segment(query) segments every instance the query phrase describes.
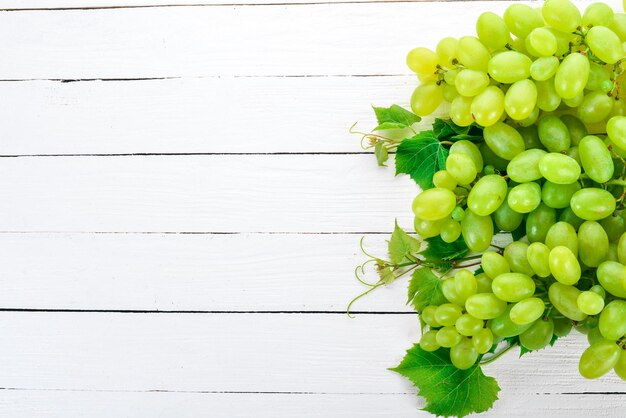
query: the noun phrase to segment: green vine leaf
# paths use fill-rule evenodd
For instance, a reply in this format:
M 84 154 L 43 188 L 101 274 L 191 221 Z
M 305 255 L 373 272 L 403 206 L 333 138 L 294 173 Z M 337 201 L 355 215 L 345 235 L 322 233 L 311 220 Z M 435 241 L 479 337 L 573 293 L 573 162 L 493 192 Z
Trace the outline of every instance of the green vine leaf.
M 449 152 L 440 142 L 432 131 L 423 131 L 413 137 L 403 140 L 397 148 L 395 160 L 396 164 L 396 175 L 403 173 L 408 175 L 425 190 L 433 187 L 432 179 L 435 172 L 445 168 L 445 162 Z
M 422 245 L 422 241 L 408 234 L 398 226 L 397 220 L 393 232 L 388 244 L 388 251 L 391 263 L 398 264 L 406 262 L 411 262 L 417 259 L 411 255 L 419 253 Z
M 406 128 L 421 120 L 421 118 L 413 113 L 397 105 L 393 105 L 389 108 L 379 107 L 373 107 L 377 120 L 378 126 L 373 129 L 374 131 L 381 130 Z
M 452 260 L 462 258 L 468 254 L 469 249 L 463 239 L 460 238 L 450 244 L 442 240 L 440 236 L 436 236 L 431 238 L 427 238 L 426 241 L 428 245 L 425 250 L 420 253 L 427 261 Z
M 449 350 L 441 349 L 434 352 L 427 352 L 423 350 L 417 344 L 408 350 L 403 360 L 397 367 L 390 369 L 409 379 L 418 389 L 418 395 L 424 397 L 426 401 L 425 410 L 438 416 L 449 417 L 463 417 L 473 413 L 480 413 L 488 410 L 498 398 L 500 388 L 495 379 L 484 374 L 479 366 L 475 365 L 466 370 L 458 370 L 451 362 L 449 356 Z
M 442 119 L 436 118 L 433 124 L 433 131 L 435 135 L 439 140 L 456 141 L 462 140 L 479 141 L 483 141 L 482 130 L 478 125 L 474 124 L 464 127 L 457 126 L 451 119 Z
M 426 306 L 433 305 L 440 305 L 448 302 L 447 301 L 441 289 L 442 285 L 442 281 L 433 273 L 431 269 L 424 267 L 422 267 L 414 271 L 409 282 L 408 291 L 408 299 L 407 304 L 411 303 L 418 313 L 423 311 Z

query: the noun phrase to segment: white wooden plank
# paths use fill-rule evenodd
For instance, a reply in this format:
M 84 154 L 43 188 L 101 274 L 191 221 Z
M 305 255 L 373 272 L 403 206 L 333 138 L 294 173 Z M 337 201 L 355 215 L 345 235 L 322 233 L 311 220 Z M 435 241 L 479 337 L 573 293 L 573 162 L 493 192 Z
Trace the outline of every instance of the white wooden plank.
M 223 5 L 227 4 L 232 5 L 255 5 L 270 4 L 275 5 L 286 4 L 335 3 L 346 2 L 346 0 L 284 0 L 280 1 L 274 0 L 251 0 L 247 1 L 241 0 L 0 0 L 0 9 L 19 10 L 34 8 L 48 9 L 67 8 L 95 8 L 118 7 L 141 7 L 164 6 L 208 6 Z M 383 2 L 406 1 L 431 1 L 429 0 L 349 0 L 352 2 Z
M 5 359 L 0 376 L 0 387 L 34 389 L 142 391 L 153 390 L 186 391 L 355 393 L 413 393 L 410 383 L 387 369 L 402 358 L 405 348 L 418 339 L 420 325 L 414 315 L 362 315 L 352 320 L 343 315 L 243 314 L 131 314 L 91 313 L 87 314 L 4 312 L 0 315 L 0 351 Z M 587 344 L 585 337 L 577 336 L 560 341 L 557 347 L 519 358 L 513 351 L 486 368 L 486 373 L 497 376 L 504 393 L 520 395 L 541 393 L 614 392 L 624 391 L 624 383 L 613 375 L 592 382 L 576 376 L 578 357 Z
M 232 235 L 85 234 L 0 234 L 0 252 L 4 260 L 0 265 L 0 277 L 11 278 L 0 282 L 0 308 L 52 309 L 215 311 L 342 311 L 353 297 L 367 289 L 353 277 L 354 267 L 367 259 L 359 250 L 360 235 L 236 234 Z M 405 306 L 407 279 L 400 279 L 395 283 L 356 303 L 352 309 L 359 311 L 411 311 Z M 368 250 L 382 257 L 386 254 L 386 235 L 368 235 L 364 241 Z M 377 275 L 371 268 L 369 278 L 374 281 Z
M 15 418 L 62 418 L 78 416 L 86 418 L 132 417 L 191 418 L 202 416 L 237 418 L 250 418 L 253 410 L 254 418 L 287 418 L 300 417 L 333 418 L 374 417 L 403 418 L 424 418 L 433 416 L 417 409 L 421 402 L 413 394 L 366 394 L 355 395 L 319 394 L 269 394 L 193 393 L 81 392 L 21 390 L 0 392 L 0 408 L 6 415 Z M 485 417 L 515 417 L 526 418 L 530 416 L 558 418 L 610 417 L 621 418 L 625 395 L 585 395 L 533 394 L 525 396 L 503 393 L 493 409 L 480 416 Z
M 370 3 L 273 6 L 238 6 L 143 8 L 7 12 L 0 14 L 0 36 L 11 41 L 0 44 L 0 79 L 157 77 L 170 76 L 381 74 L 406 74 L 405 57 L 408 50 L 418 45 L 433 46 L 444 35 L 459 36 L 474 32 L 475 18 L 484 10 L 503 11 L 509 2 L 471 2 L 455 3 Z M 622 4 L 612 0 L 611 5 Z
M 193 153 L 345 152 L 360 152 L 359 136 L 347 133 L 351 124 L 360 120 L 358 127 L 368 131 L 375 126 L 375 119 L 370 105 L 387 106 L 393 103 L 407 106 L 412 89 L 417 83 L 416 77 L 343 77 L 215 78 L 61 83 L 56 81 L 38 81 L 0 84 L 0 134 L 3 140 L 0 152 L 4 155 L 39 154 Z
M 69 231 L 164 232 L 168 231 L 225 232 L 362 232 L 390 231 L 395 217 L 405 225 L 412 225 L 410 203 L 418 188 L 408 176 L 393 178 L 393 168 L 378 168 L 370 155 L 337 155 L 219 156 L 90 157 L 4 158 L 0 161 L 3 178 L 0 187 L 0 194 L 9 197 L 0 201 L 0 231 Z

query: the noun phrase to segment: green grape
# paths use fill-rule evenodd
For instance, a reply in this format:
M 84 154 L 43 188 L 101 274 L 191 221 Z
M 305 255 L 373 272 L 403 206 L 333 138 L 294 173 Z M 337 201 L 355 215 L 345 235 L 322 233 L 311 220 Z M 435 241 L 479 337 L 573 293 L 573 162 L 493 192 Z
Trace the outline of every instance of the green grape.
M 577 7 L 573 3 L 568 0 L 547 0 L 542 7 L 542 14 L 546 23 L 556 29 L 562 32 L 569 33 L 573 32 L 581 24 L 581 15 Z
M 445 218 L 450 215 L 452 211 L 456 206 L 456 196 L 452 191 L 442 188 L 434 188 L 423 191 L 417 195 L 413 202 L 412 208 L 415 215 L 422 220 L 433 221 L 439 220 Z
M 470 192 L 467 201 L 469 209 L 474 213 L 480 216 L 487 216 L 494 212 L 501 204 L 507 194 L 507 184 L 504 178 L 495 174 L 483 176 L 474 186 Z
M 593 379 L 601 377 L 613 368 L 617 363 L 621 353 L 620 349 L 614 341 L 600 340 L 591 345 L 585 350 L 581 356 L 579 364 L 579 371 L 582 376 L 588 379 Z
M 471 271 L 463 269 L 457 272 L 454 279 L 455 281 L 456 292 L 461 298 L 466 300 L 469 297 L 477 293 L 477 281 L 474 275 Z
M 600 315 L 598 325 L 602 335 L 608 340 L 615 341 L 626 335 L 626 301 L 620 300 L 613 300 L 607 304 Z
M 593 267 L 597 267 L 605 260 L 609 250 L 609 240 L 607 234 L 599 223 L 594 221 L 585 221 L 579 228 L 578 232 L 579 252 L 578 254 L 581 260 L 586 266 Z
M 486 127 L 483 132 L 484 138 L 486 143 L 495 154 L 503 159 L 510 160 L 520 153 L 524 151 L 524 142 L 520 134 L 511 126 L 502 122 L 499 122 L 491 126 Z
M 461 226 L 459 222 L 451 219 L 447 219 L 441 226 L 440 234 L 443 241 L 447 243 L 451 243 L 455 241 L 460 237 L 461 233 Z
M 465 67 L 471 69 L 482 71 L 486 71 L 490 58 L 490 54 L 487 48 L 483 45 L 479 39 L 471 36 L 465 36 L 460 38 L 457 47 L 457 57 L 459 62 Z
M 424 239 L 433 237 L 439 235 L 441 228 L 441 226 L 445 220 L 445 218 L 440 220 L 434 221 L 429 221 L 418 218 L 420 217 L 415 217 L 414 224 L 414 228 L 417 234 Z
M 606 293 L 604 289 L 601 285 L 594 285 L 588 290 L 599 295 L 604 299 L 606 297 Z
M 553 56 L 548 57 L 541 57 L 536 59 L 531 65 L 530 70 L 530 74 L 533 79 L 539 81 L 546 81 L 554 76 L 558 68 L 559 64 L 559 59 Z M 556 43 L 556 37 L 555 40 Z
M 449 150 L 450 153 L 454 153 L 459 152 L 467 154 L 472 159 L 477 170 L 479 172 L 483 170 L 483 159 L 480 151 L 477 145 L 472 142 L 468 140 L 460 140 L 453 143 Z
M 455 324 L 457 319 L 462 315 L 462 308 L 458 305 L 450 303 L 446 303 L 441 305 L 436 308 L 435 315 L 435 320 L 442 326 L 451 326 Z
M 447 326 L 437 330 L 436 341 L 441 347 L 449 348 L 454 346 L 460 342 L 463 337 L 459 334 L 454 326 Z
M 597 315 L 603 310 L 604 306 L 604 300 L 601 296 L 594 292 L 588 291 L 584 291 L 578 296 L 577 303 L 579 309 L 583 312 L 588 315 Z
M 603 85 L 608 81 L 610 83 L 611 74 L 609 70 L 606 66 L 601 65 L 597 63 L 590 63 L 590 68 L 589 75 L 585 89 L 593 91 L 602 90 Z
M 568 285 L 572 285 L 577 283 L 581 276 L 581 268 L 574 253 L 568 248 L 564 246 L 557 246 L 552 249 L 549 256 L 549 262 L 551 273 L 558 282 Z
M 545 81 L 536 81 L 535 83 L 537 90 L 537 107 L 542 110 L 546 112 L 551 112 L 557 109 L 561 103 L 561 98 L 558 94 L 555 87 L 554 82 L 554 78 L 550 78 Z
M 489 84 L 489 78 L 486 72 L 469 69 L 463 69 L 458 74 L 455 79 L 454 85 L 459 94 L 463 96 L 470 97 L 475 96 L 484 90 Z
M 596 273 L 598 280 L 603 288 L 609 293 L 620 298 L 626 298 L 626 290 L 623 283 L 626 281 L 626 273 L 624 269 L 624 265 L 618 262 L 612 261 L 605 261 L 599 265 Z
M 587 129 L 583 123 L 576 116 L 570 115 L 561 115 L 561 120 L 566 126 L 570 134 L 571 142 L 574 145 L 578 145 L 582 138 L 588 135 Z
M 508 193 L 507 199 L 509 206 L 515 211 L 521 213 L 529 213 L 538 207 L 541 202 L 541 187 L 536 182 L 530 182 L 528 183 L 524 183 L 516 186 Z
M 577 114 L 582 121 L 587 124 L 594 124 L 603 121 L 610 113 L 613 107 L 614 99 L 610 97 L 605 93 L 601 91 L 593 91 L 585 95 L 577 110 Z
M 506 169 L 509 176 L 513 181 L 520 183 L 524 183 L 540 179 L 542 175 L 539 169 L 539 161 L 548 153 L 541 149 L 529 149 L 518 154 L 511 160 Z
M 604 219 L 600 223 L 607 235 L 609 242 L 617 241 L 625 230 L 625 222 L 623 217 L 614 214 Z M 626 248 L 623 249 L 626 250 Z
M 529 126 L 523 126 L 517 129 L 524 141 L 525 146 L 526 150 L 534 149 L 538 149 L 543 147 L 539 140 L 537 127 L 533 123 Z M 535 108 L 538 115 L 539 111 L 538 108 Z M 538 167 L 537 172 L 538 174 Z
M 435 313 L 438 307 L 434 305 L 430 305 L 425 307 L 422 311 L 420 315 L 422 320 L 429 326 L 432 327 L 439 327 L 442 325 L 437 322 L 437 321 L 435 317 Z
M 524 214 L 519 213 L 514 211 L 510 208 L 506 199 L 501 205 L 494 213 L 494 218 L 496 225 L 500 230 L 505 231 L 513 231 L 517 229 L 521 224 L 524 219 Z
M 456 53 L 458 42 L 458 40 L 452 37 L 445 37 L 438 42 L 436 49 L 436 53 L 438 57 L 438 62 L 443 66 L 449 68 L 453 66 L 452 62 L 456 57 Z
M 457 152 L 449 154 L 446 160 L 446 169 L 457 182 L 459 184 L 469 184 L 474 180 L 477 174 L 477 168 L 470 156 L 464 153 Z
M 557 49 L 557 40 L 553 33 L 547 29 L 542 27 L 539 27 L 532 30 L 529 34 L 526 40 L 532 48 L 533 50 L 537 52 L 538 56 L 545 57 L 549 57 L 556 53 Z
M 538 127 L 538 135 L 541 142 L 550 152 L 557 153 L 563 152 L 569 148 L 571 143 L 571 140 L 569 132 L 564 122 L 556 116 L 552 115 L 543 117 L 539 122 Z
M 616 205 L 615 198 L 608 191 L 597 188 L 586 188 L 578 191 L 572 196 L 570 204 L 572 209 L 577 216 L 585 220 L 599 220 L 607 217 L 611 215 L 615 209 Z
M 418 74 L 432 74 L 436 72 L 439 61 L 437 54 L 428 48 L 419 47 L 411 50 L 408 54 L 406 60 L 408 67 L 414 72 Z
M 549 264 L 549 260 L 550 248 L 546 245 L 540 242 L 534 242 L 529 245 L 527 249 L 527 259 L 532 269 L 538 277 L 547 277 L 551 274 Z
M 582 321 L 587 318 L 587 315 L 582 312 L 578 307 L 577 303 L 577 299 L 581 291 L 575 287 L 563 284 L 559 282 L 555 282 L 550 287 L 548 292 L 550 303 L 564 316 L 575 321 Z
M 438 76 L 435 72 L 431 74 L 417 74 L 417 78 L 421 83 L 436 82 L 438 81 Z
M 536 105 L 530 114 L 526 118 L 515 121 L 521 127 L 518 129 L 522 135 L 526 145 L 527 143 L 527 138 L 522 134 L 521 129 L 528 127 L 533 127 L 540 115 L 540 110 Z M 526 146 L 526 148 L 537 148 L 541 146 L 539 142 L 537 136 L 537 144 L 533 144 L 530 146 Z
M 455 280 L 452 278 L 443 281 L 441 288 L 442 292 L 446 299 L 450 302 L 458 305 L 462 305 L 465 303 L 465 299 L 460 297 L 462 296 L 457 294 Z
M 545 304 L 543 300 L 535 297 L 531 297 L 520 301 L 513 305 L 509 313 L 511 321 L 516 324 L 523 325 L 530 324 L 539 319 L 543 314 L 545 310 Z
M 462 221 L 465 215 L 465 212 L 462 207 L 458 206 L 456 206 L 451 215 L 451 218 L 456 221 Z
M 549 229 L 556 221 L 556 213 L 555 209 L 549 207 L 543 203 L 538 206 L 538 208 L 528 214 L 526 221 L 526 232 L 529 242 L 545 241 L 546 236 Z
M 614 367 L 615 372 L 622 380 L 626 380 L 626 349 L 622 349 L 619 358 Z
M 558 318 L 553 318 L 554 326 L 554 334 L 558 337 L 564 337 L 568 335 L 571 331 L 573 326 L 572 320 L 566 318 L 560 317 L 556 317 Z
M 575 160 L 569 156 L 554 152 L 552 152 L 543 156 L 538 165 L 541 174 L 548 180 L 554 183 L 561 184 L 569 184 L 577 181 L 581 173 L 581 168 Z
M 472 336 L 476 335 L 479 331 L 483 329 L 484 325 L 484 321 L 474 317 L 466 313 L 457 319 L 455 326 L 457 330 L 461 335 L 466 336 Z
M 576 108 L 581 105 L 585 97 L 584 92 L 581 92 L 580 94 L 575 97 L 571 99 L 563 99 L 563 103 L 567 106 L 572 108 Z
M 579 146 L 572 146 L 567 150 L 566 155 L 575 160 L 578 164 L 580 167 L 582 164 L 580 158 Z
M 610 139 L 615 145 L 623 150 L 626 150 L 626 116 L 613 116 L 607 123 L 606 127 L 606 131 Z
M 490 86 L 473 98 L 470 108 L 471 114 L 478 124 L 485 127 L 490 126 L 498 122 L 504 111 L 504 95 L 501 89 L 495 86 Z
M 598 3 L 593 3 L 588 6 L 583 14 L 582 19 L 582 26 L 588 26 L 590 25 L 595 26 L 601 25 L 602 26 L 608 26 L 612 20 L 614 14 L 612 9 L 605 3 L 597 2 Z
M 584 220 L 580 218 L 575 214 L 571 208 L 572 207 L 566 207 L 561 213 L 559 217 L 559 221 L 563 221 L 568 223 L 574 227 L 577 230 L 580 226 L 584 221 Z
M 564 246 L 569 248 L 574 255 L 578 255 L 578 239 L 576 231 L 573 226 L 566 222 L 560 221 L 550 227 L 546 236 L 545 243 L 548 248 L 552 249 L 558 246 Z
M 464 370 L 468 369 L 473 366 L 476 362 L 478 358 L 478 353 L 476 349 L 473 344 L 472 340 L 468 338 L 463 338 L 461 342 L 451 348 L 450 353 L 450 358 L 452 363 L 457 369 Z
M 488 67 L 488 71 L 493 79 L 501 83 L 511 84 L 515 82 L 528 78 L 530 75 L 530 67 L 532 63 L 531 59 L 527 56 L 521 53 L 514 51 L 506 51 L 493 56 L 489 61 Z
M 504 104 L 505 110 L 510 117 L 515 120 L 522 120 L 528 118 L 532 113 L 534 111 L 537 99 L 537 89 L 533 81 L 526 79 L 515 82 L 511 85 L 505 95 Z
M 483 157 L 485 165 L 489 165 L 493 167 L 497 171 L 506 171 L 509 161 L 497 156 L 487 145 L 485 142 L 481 142 L 479 146 L 480 151 Z
M 554 326 L 553 319 L 549 318 L 545 320 L 541 319 L 536 321 L 524 332 L 520 336 L 520 343 L 526 348 L 530 350 L 539 350 L 547 346 L 553 337 Z
M 513 305 L 509 305 L 506 309 L 504 313 L 488 322 L 488 326 L 491 330 L 494 335 L 498 337 L 507 338 L 516 336 L 522 333 L 527 330 L 530 326 L 530 324 L 523 324 L 521 325 L 513 322 L 510 317 L 510 313 Z
M 474 213 L 470 210 L 467 210 L 465 218 L 461 221 L 462 235 L 469 249 L 473 251 L 480 252 L 485 251 L 490 246 L 493 235 L 493 223 L 490 216 L 480 216 Z
M 436 338 L 438 331 L 434 330 L 430 330 L 423 334 L 419 342 L 420 347 L 425 351 L 430 352 L 436 351 L 441 347 Z
M 589 71 L 589 61 L 586 56 L 579 53 L 573 53 L 565 57 L 561 63 L 555 75 L 554 82 L 556 92 L 562 99 L 570 99 L 575 97 L 583 91 L 588 79 Z
M 496 318 L 506 311 L 507 303 L 497 297 L 492 293 L 477 293 L 477 294 L 470 296 L 465 303 L 466 312 L 476 318 L 486 320 Z
M 499 16 L 491 12 L 484 12 L 478 17 L 476 24 L 476 33 L 483 44 L 492 49 L 501 49 L 509 42 L 510 36 L 507 26 L 503 19 Z
M 552 27 L 548 27 L 546 28 L 556 36 L 557 42 L 557 50 L 554 56 L 562 57 L 570 53 L 570 42 L 574 41 L 576 36 L 571 33 L 563 33 Z
M 590 345 L 596 342 L 604 339 L 598 327 L 597 327 L 590 329 L 587 335 L 587 340 Z
M 619 38 L 615 33 L 608 28 L 603 26 L 594 26 L 587 32 L 585 40 L 586 40 L 587 44 L 595 56 L 607 64 L 615 64 L 616 62 L 624 57 L 624 51 L 621 40 Z
M 620 237 L 618 243 L 617 252 L 620 263 L 625 264 L 626 264 L 626 233 L 623 233 Z
M 509 302 L 517 302 L 530 297 L 534 294 L 535 288 L 535 284 L 531 277 L 521 273 L 504 273 L 493 279 L 492 288 L 493 293 L 500 299 Z
M 489 278 L 494 278 L 502 274 L 510 272 L 510 267 L 507 261 L 503 256 L 496 252 L 492 251 L 486 251 L 481 257 L 481 266 Z
M 622 13 L 614 13 L 613 17 L 609 23 L 608 26 L 613 32 L 617 34 L 621 41 L 626 41 L 626 14 Z
M 472 116 L 471 107 L 474 98 L 468 97 L 458 96 L 451 102 L 449 114 L 451 119 L 456 125 L 464 127 L 464 126 L 468 126 L 474 122 L 474 120 Z
M 442 83 L 442 94 L 444 101 L 448 102 L 452 102 L 459 94 L 454 85 L 450 85 L 446 83 Z
M 411 108 L 414 113 L 419 116 L 425 116 L 429 115 L 435 111 L 443 101 L 443 94 L 442 87 L 433 82 L 429 82 L 419 85 L 413 92 L 411 99 Z
M 534 272 L 528 261 L 527 254 L 528 246 L 525 242 L 515 241 L 506 246 L 503 255 L 510 267 L 512 272 L 524 274 L 528 276 L 533 276 Z
M 542 188 L 542 201 L 548 206 L 552 208 L 561 209 L 569 207 L 570 201 L 574 193 L 581 189 L 580 183 L 576 182 L 568 184 L 557 184 L 549 181 L 545 181 Z
M 525 38 L 534 29 L 543 25 L 544 24 L 541 18 L 534 9 L 524 4 L 513 4 L 506 9 L 503 17 L 506 24 L 511 33 L 520 38 Z
M 582 166 L 588 176 L 596 182 L 601 183 L 606 182 L 612 178 L 614 173 L 614 166 L 610 152 L 602 140 L 596 136 L 588 135 L 581 140 L 579 146 Z
M 626 115 L 626 102 L 620 97 L 621 98 L 615 100 L 613 106 L 613 107 L 608 117 L 609 119 L 615 116 L 622 116 Z M 607 130 L 605 128 L 603 132 Z
M 484 273 L 479 273 L 481 274 L 476 275 L 477 285 L 477 292 L 475 293 L 490 293 L 491 291 L 492 279 Z
M 457 182 L 454 178 L 447 170 L 441 170 L 434 173 L 433 178 L 433 183 L 435 187 L 442 188 L 450 190 L 454 190 L 457 186 Z
M 474 345 L 479 354 L 484 354 L 488 352 L 491 348 L 493 346 L 494 340 L 493 334 L 490 329 L 484 328 L 472 337 L 472 341 Z
M 446 71 L 445 71 L 443 75 L 444 81 L 448 84 L 454 86 L 456 78 L 456 77 L 460 71 L 460 69 L 450 69 Z

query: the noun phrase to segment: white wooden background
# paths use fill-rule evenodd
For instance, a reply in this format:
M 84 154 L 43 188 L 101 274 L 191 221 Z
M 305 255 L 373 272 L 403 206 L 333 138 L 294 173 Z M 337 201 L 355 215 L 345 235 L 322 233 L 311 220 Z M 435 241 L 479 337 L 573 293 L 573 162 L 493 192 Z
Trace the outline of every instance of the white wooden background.
M 370 250 L 382 252 L 395 217 L 405 226 L 411 226 L 410 202 L 417 188 L 407 178 L 393 178 L 393 169 L 379 169 L 346 130 L 356 120 L 364 130 L 374 126 L 369 105 L 405 104 L 416 81 L 404 66 L 405 52 L 416 45 L 434 46 L 438 38 L 472 33 L 474 18 L 483 10 L 504 11 L 506 2 L 449 3 L 357 1 L 247 0 L 0 0 L 0 308 L 0 417 L 425 417 L 411 385 L 388 370 L 419 337 L 418 322 L 404 303 L 406 282 L 401 281 L 356 304 L 357 318 L 350 321 L 344 313 L 348 299 L 364 289 L 352 278 L 352 268 L 363 260 L 357 244 L 363 234 Z M 572 336 L 553 349 L 519 359 L 512 353 L 486 370 L 501 382 L 501 399 L 487 416 L 623 417 L 626 386 L 613 377 L 590 382 L 577 376 L 577 359 L 586 342 Z

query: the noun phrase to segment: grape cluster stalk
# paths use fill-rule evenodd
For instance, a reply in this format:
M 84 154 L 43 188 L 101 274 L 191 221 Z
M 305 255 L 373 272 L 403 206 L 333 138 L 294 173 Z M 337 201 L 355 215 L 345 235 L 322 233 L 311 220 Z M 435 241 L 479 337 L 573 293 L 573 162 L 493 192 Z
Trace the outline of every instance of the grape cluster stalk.
M 615 12 L 605 3 L 593 3 L 582 13 L 570 0 L 549 0 L 537 9 L 520 3 L 509 6 L 502 16 L 487 11 L 478 17 L 475 36 L 441 38 L 434 51 L 420 46 L 408 52 L 407 63 L 422 83 L 412 92 L 411 109 L 418 117 L 432 114 L 446 101 L 449 118 L 457 127 L 474 126 L 482 129 L 482 141 L 460 140 L 452 142 L 443 168 L 432 175 L 433 187 L 419 193 L 413 201 L 414 229 L 421 238 L 439 237 L 448 244 L 462 239 L 472 252 L 482 254 L 479 273 L 463 268 L 442 277 L 442 291 L 448 303 L 426 306 L 420 313 L 426 327 L 418 345 L 427 352 L 449 347 L 452 364 L 462 370 L 472 367 L 499 342 L 512 337 L 527 350 L 539 350 L 574 330 L 587 335 L 589 345 L 580 356 L 579 373 L 590 380 L 612 371 L 626 381 L 626 60 L 624 51 L 626 38 L 626 14 Z M 521 237 L 499 251 L 492 249 L 492 238 L 500 231 L 521 231 Z

